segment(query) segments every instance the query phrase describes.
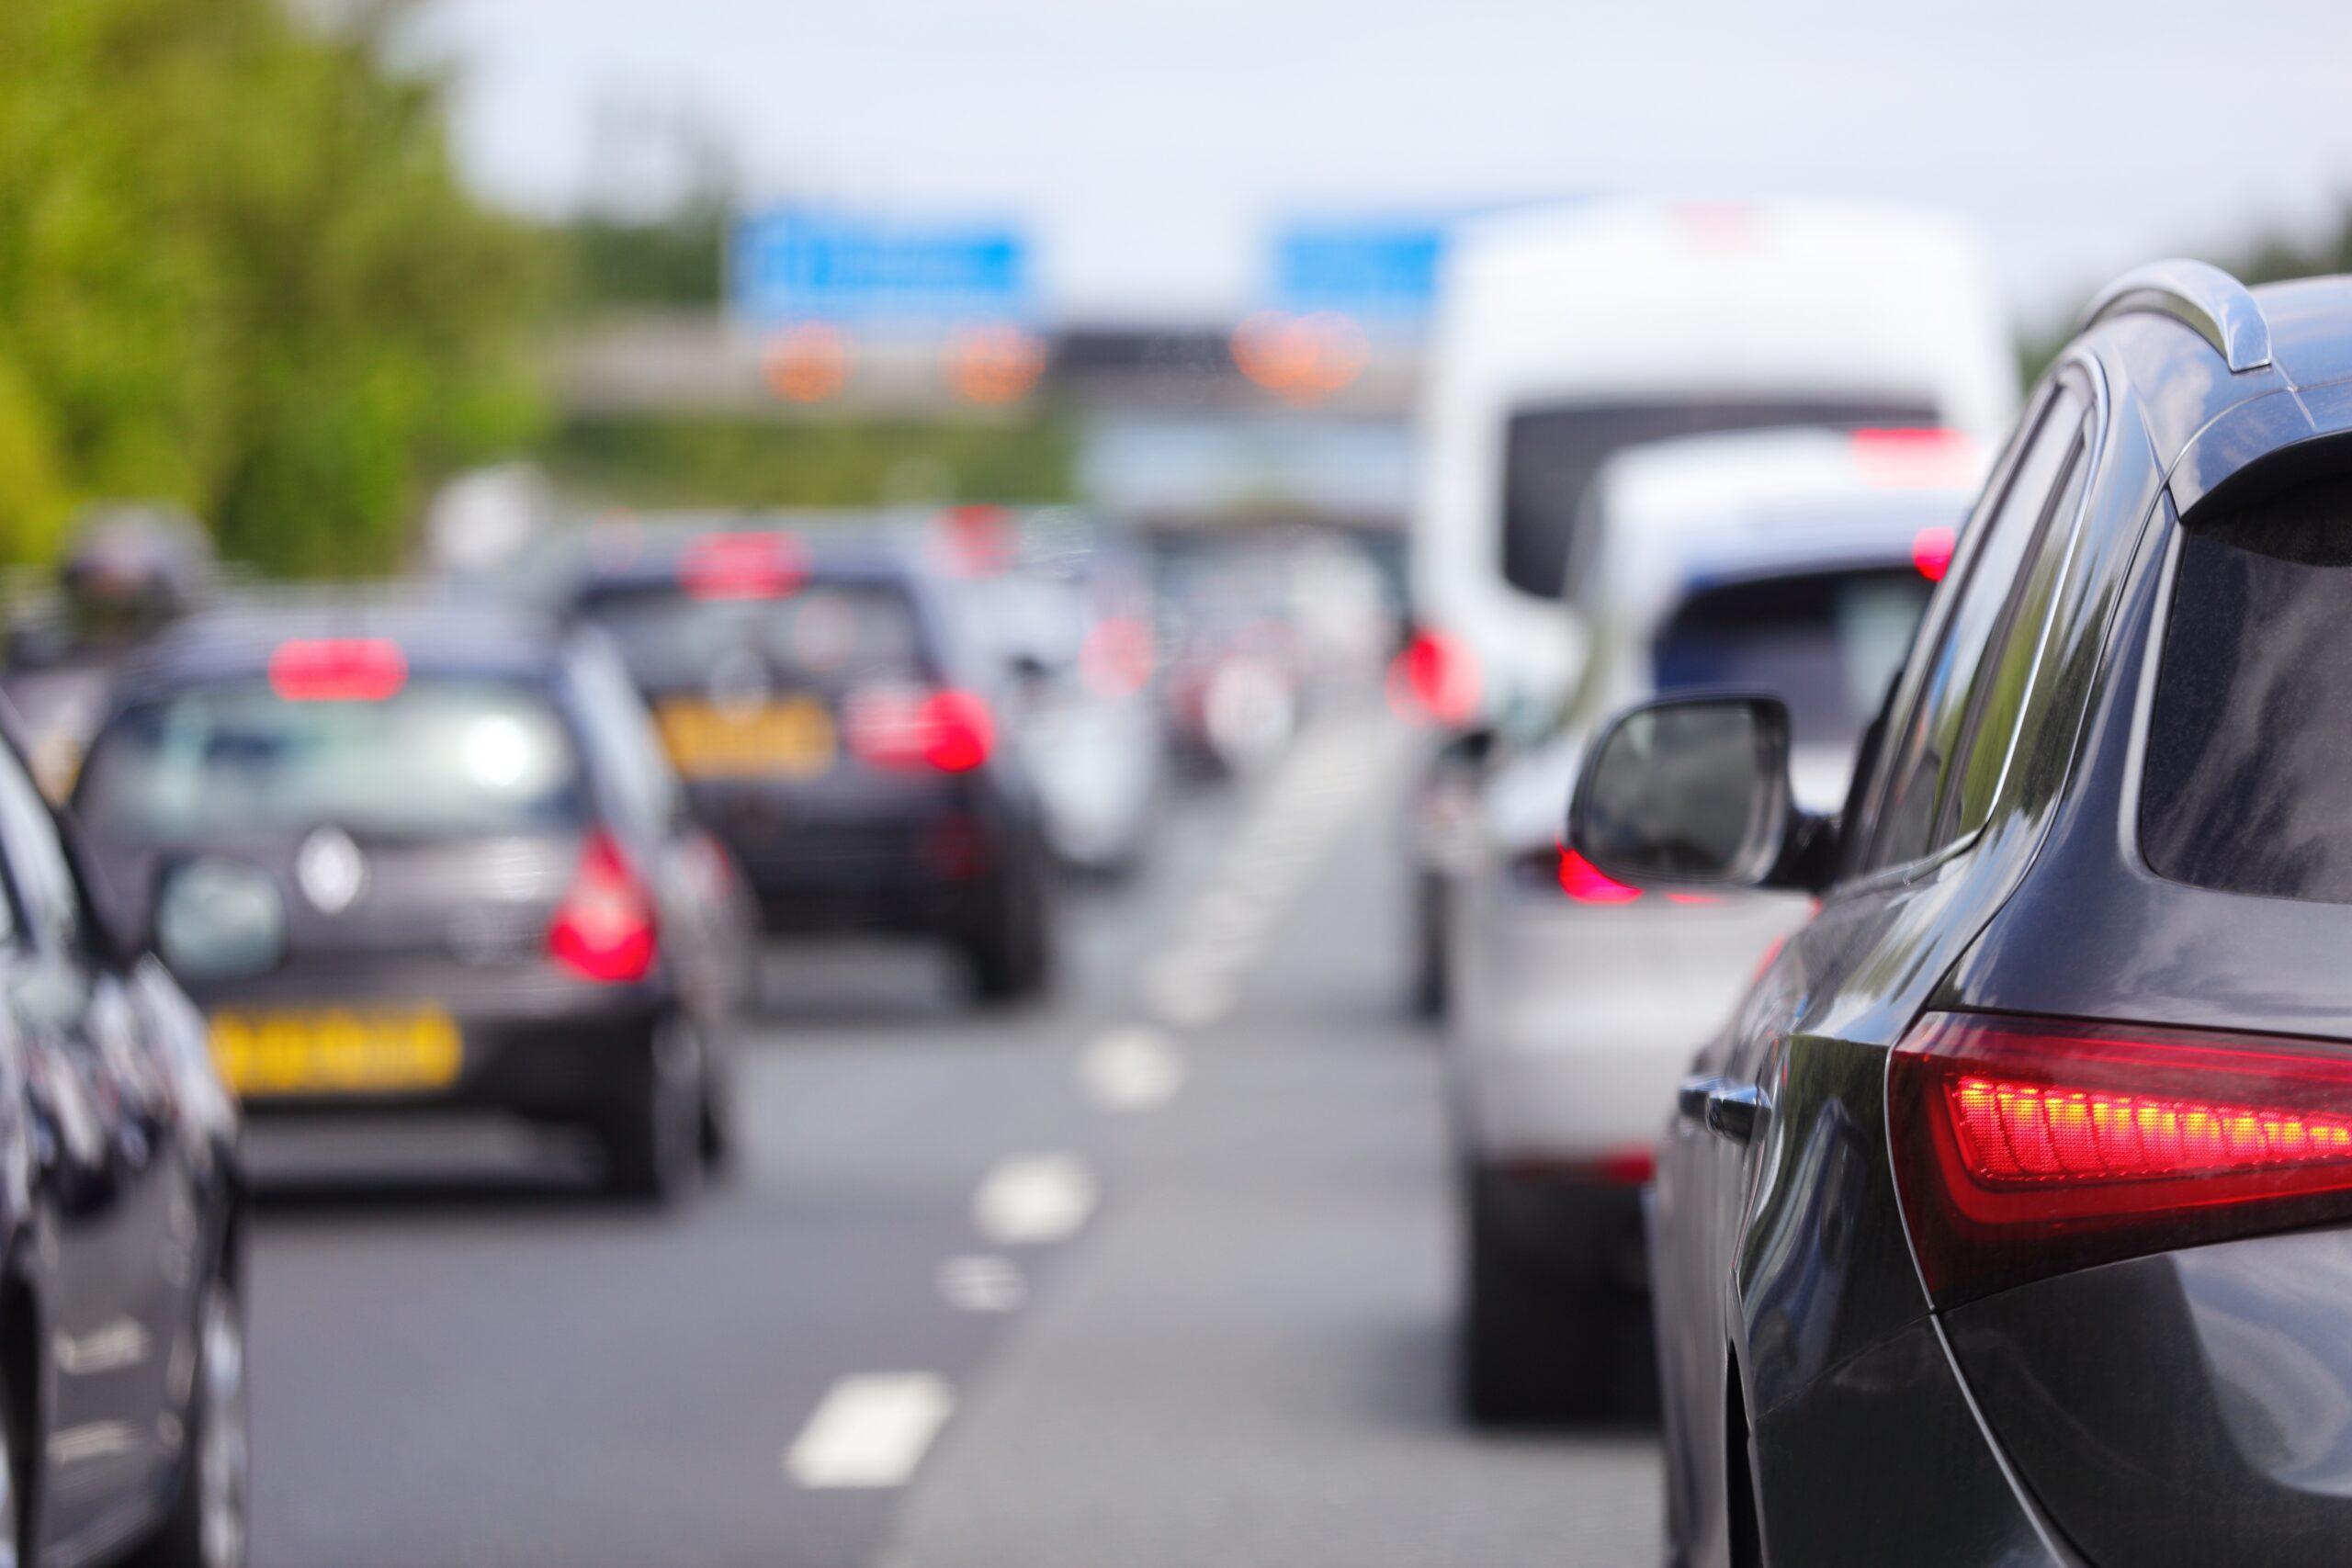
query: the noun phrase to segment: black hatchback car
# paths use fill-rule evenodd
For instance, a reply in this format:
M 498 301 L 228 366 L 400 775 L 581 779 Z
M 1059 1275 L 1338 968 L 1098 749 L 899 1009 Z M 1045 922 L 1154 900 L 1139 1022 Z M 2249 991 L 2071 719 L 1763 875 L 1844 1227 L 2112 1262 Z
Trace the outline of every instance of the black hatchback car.
M 220 609 L 174 627 L 125 667 L 72 799 L 113 886 L 210 1019 L 210 1048 L 254 1117 L 491 1111 L 591 1133 L 616 1191 L 661 1200 L 688 1186 L 724 1141 L 729 1030 L 749 968 L 748 915 L 722 851 L 694 825 L 617 658 L 606 645 L 490 608 L 354 601 Z
M 612 635 L 647 701 L 695 812 L 735 854 L 769 931 L 878 931 L 935 937 L 964 956 L 978 997 L 1003 1002 L 1042 992 L 1050 978 L 1050 929 L 1045 843 L 1035 794 L 998 729 L 1002 705 L 988 660 L 967 646 L 950 606 L 911 547 L 841 523 L 817 526 L 644 525 L 594 536 L 569 592 L 573 613 Z
M 1633 710 L 1588 757 L 1570 818 L 1574 844 L 1611 875 L 1639 884 L 1775 886 L 1817 891 L 1821 908 L 1764 971 L 1730 1029 L 1695 1062 L 1657 1163 L 1656 1267 L 1675 1560 L 1685 1564 L 2301 1563 L 2352 1561 L 2352 278 L 2246 289 L 2211 267 L 2173 262 L 2131 276 L 2107 293 L 2041 387 L 1973 519 L 1871 736 L 1841 816 L 1806 818 L 1789 805 L 1786 712 L 1768 697 L 1691 698 Z
M 9 721 L 0 747 L 0 1562 L 135 1562 L 157 1568 L 235 1568 L 245 1561 L 248 1460 L 243 1334 L 243 1191 L 237 1110 L 209 1059 L 202 1019 L 163 966 L 115 926 L 72 831 L 40 798 Z

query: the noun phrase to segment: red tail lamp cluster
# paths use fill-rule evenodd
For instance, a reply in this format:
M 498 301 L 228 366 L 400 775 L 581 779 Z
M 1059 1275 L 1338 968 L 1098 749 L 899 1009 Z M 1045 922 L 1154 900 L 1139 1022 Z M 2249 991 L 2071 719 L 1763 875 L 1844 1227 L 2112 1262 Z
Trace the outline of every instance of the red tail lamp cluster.
M 1466 644 L 1445 633 L 1426 628 L 1417 634 L 1392 662 L 1386 682 L 1391 706 L 1406 716 L 1454 727 L 1467 723 L 1478 714 L 1482 689 L 1476 656 Z
M 957 690 L 886 687 L 855 694 L 844 707 L 844 734 L 851 750 L 872 766 L 892 769 L 929 768 L 946 773 L 966 773 L 984 765 L 994 750 L 994 724 L 985 702 L 975 694 Z
M 2352 1213 L 2352 1051 L 2319 1043 L 2135 1025 L 2100 1026 L 1983 1015 L 1937 1014 L 1925 1019 L 1890 1060 L 1889 1116 L 1903 1203 L 1918 1262 L 1930 1291 L 1944 1302 L 2089 1264 Z
M 651 897 L 617 842 L 601 831 L 587 838 L 574 880 L 550 922 L 548 940 L 550 956 L 582 977 L 601 983 L 627 983 L 643 978 L 651 969 L 659 947 L 655 911 Z

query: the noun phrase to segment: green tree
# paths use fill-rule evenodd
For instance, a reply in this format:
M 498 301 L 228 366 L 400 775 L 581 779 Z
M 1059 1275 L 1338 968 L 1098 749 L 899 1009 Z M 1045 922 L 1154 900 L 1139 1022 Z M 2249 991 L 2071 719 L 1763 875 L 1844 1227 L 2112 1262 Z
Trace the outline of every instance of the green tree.
M 6 0 L 0 4 L 0 558 L 39 558 L 77 502 L 109 493 L 171 497 L 209 520 L 226 553 L 285 572 L 378 570 L 395 560 L 424 483 L 435 471 L 510 448 L 541 428 L 528 351 L 548 278 L 541 240 L 472 201 L 453 173 L 439 82 L 390 63 L 386 39 L 398 8 L 378 5 L 325 33 L 268 0 Z

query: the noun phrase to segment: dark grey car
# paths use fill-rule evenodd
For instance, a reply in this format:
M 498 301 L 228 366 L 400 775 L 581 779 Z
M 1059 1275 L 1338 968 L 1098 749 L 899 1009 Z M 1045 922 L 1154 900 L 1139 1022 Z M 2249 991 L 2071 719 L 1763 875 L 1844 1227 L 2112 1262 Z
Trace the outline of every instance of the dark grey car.
M 750 903 L 724 852 L 694 821 L 616 654 L 594 634 L 561 636 L 543 622 L 480 606 L 404 605 L 337 598 L 306 605 L 229 607 L 183 622 L 124 667 L 73 799 L 117 893 L 209 1016 L 213 1055 L 254 1118 L 492 1112 L 588 1132 L 601 1146 L 612 1187 L 646 1199 L 676 1195 L 724 1142 L 729 1035 L 750 967 Z
M 1731 1028 L 1694 1063 L 1659 1157 L 1656 1261 L 1675 1561 L 1690 1564 L 2301 1563 L 2352 1560 L 2352 279 L 2245 289 L 2213 269 L 2176 262 L 2135 274 L 2109 292 L 2044 382 L 1966 531 L 1837 818 L 1805 817 L 1788 799 L 1786 711 L 1767 696 L 1682 698 L 1627 714 L 1588 759 L 1570 817 L 1576 846 L 1613 877 L 1647 884 L 1813 889 L 1822 905 L 1762 974 Z

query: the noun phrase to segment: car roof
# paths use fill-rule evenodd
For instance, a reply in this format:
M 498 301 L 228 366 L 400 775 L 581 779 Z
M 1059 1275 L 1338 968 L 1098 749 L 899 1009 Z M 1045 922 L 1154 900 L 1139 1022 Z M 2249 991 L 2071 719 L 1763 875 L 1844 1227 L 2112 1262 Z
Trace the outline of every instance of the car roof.
M 565 644 L 550 622 L 499 601 L 402 595 L 386 591 L 345 590 L 238 597 L 189 615 L 163 630 L 126 661 L 117 683 L 114 705 L 197 682 L 250 676 L 264 671 L 274 650 L 288 640 L 382 638 L 397 642 L 412 671 L 544 681 L 562 660 Z
M 2352 276 L 2330 276 L 2247 288 L 2219 269 L 2194 263 L 2166 261 L 2128 275 L 2104 291 L 2086 316 L 2077 352 L 2098 362 L 2108 376 L 2137 390 L 2142 423 L 2184 513 L 2235 475 L 2305 441 L 2352 433 Z
M 1853 433 L 1811 430 L 1703 436 L 1649 444 L 1611 458 L 1595 487 L 1602 554 L 1581 597 L 1601 599 L 1620 628 L 1639 637 L 1680 598 L 1700 587 L 1731 581 L 1831 570 L 1909 565 L 1922 530 L 1959 526 L 1985 468 L 1982 449 L 1965 437 L 1943 432 Z
M 833 582 L 864 581 L 914 584 L 923 576 L 922 547 L 902 517 L 893 514 L 849 512 L 677 512 L 591 525 L 571 543 L 567 589 L 570 595 L 633 586 L 652 587 L 674 581 L 684 559 L 699 542 L 718 536 L 789 538 L 797 544 L 801 567 L 809 577 Z
M 1464 222 L 1442 264 L 1431 363 L 1432 398 L 1442 403 L 1453 383 L 1510 389 L 1513 402 L 1705 394 L 1905 396 L 1989 440 L 2015 416 L 2016 380 L 1999 296 L 1984 244 L 1965 221 L 1926 208 L 1857 202 L 1626 197 L 1517 209 Z

